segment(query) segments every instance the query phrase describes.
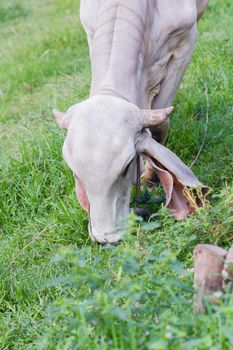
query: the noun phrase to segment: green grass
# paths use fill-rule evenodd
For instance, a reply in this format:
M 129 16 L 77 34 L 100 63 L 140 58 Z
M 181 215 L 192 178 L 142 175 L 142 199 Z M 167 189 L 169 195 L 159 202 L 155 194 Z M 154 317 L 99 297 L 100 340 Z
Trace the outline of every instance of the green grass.
M 175 223 L 162 207 L 152 219 L 150 227 L 130 217 L 128 230 L 137 234 L 128 235 L 124 243 L 107 249 L 91 243 L 87 233 L 87 217 L 75 199 L 73 176 L 62 159 L 61 150 L 64 134 L 57 127 L 51 113 L 53 106 L 64 109 L 88 96 L 90 77 L 90 69 L 85 35 L 79 22 L 77 2 L 70 0 L 0 1 L 0 263 L 0 349 L 119 349 L 224 350 L 233 349 L 233 297 L 229 293 L 204 315 L 193 315 L 193 276 L 189 269 L 193 266 L 192 250 L 198 242 L 207 242 L 229 248 L 232 244 L 233 235 L 232 136 L 233 131 L 232 116 L 233 56 L 232 17 L 233 6 L 231 0 L 212 0 L 204 17 L 199 24 L 199 38 L 192 61 L 186 73 L 175 101 L 175 109 L 168 144 L 187 164 L 191 164 L 197 153 L 203 138 L 206 110 L 205 85 L 208 89 L 210 106 L 208 132 L 204 148 L 194 170 L 200 179 L 213 189 L 206 207 L 184 222 Z

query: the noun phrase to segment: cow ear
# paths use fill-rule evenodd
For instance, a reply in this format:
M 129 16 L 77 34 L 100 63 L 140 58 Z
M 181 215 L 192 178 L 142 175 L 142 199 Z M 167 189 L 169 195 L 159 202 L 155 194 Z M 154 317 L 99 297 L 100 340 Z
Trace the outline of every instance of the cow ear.
M 188 167 L 171 151 L 164 146 L 155 141 L 148 133 L 141 144 L 140 152 L 144 158 L 148 161 L 163 185 L 166 195 L 166 206 L 173 211 L 172 213 L 178 220 L 186 218 L 190 213 L 194 212 L 196 208 L 204 203 L 206 194 L 208 193 L 209 189 L 201 183 L 198 180 L 189 167 Z
M 54 109 L 53 112 L 53 114 L 59 126 L 64 129 L 68 129 L 69 123 L 69 118 L 67 114 L 68 113 L 64 113 Z
M 75 182 L 75 188 L 76 194 L 80 204 L 85 211 L 88 212 L 90 211 L 90 204 L 87 195 L 83 186 L 80 179 L 75 175 L 74 174 Z

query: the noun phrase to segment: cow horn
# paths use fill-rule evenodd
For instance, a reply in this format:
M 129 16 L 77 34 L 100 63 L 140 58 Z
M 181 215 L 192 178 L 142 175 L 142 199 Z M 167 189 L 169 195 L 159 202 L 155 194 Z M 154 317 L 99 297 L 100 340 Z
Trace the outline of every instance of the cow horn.
M 162 124 L 163 123 L 167 120 L 171 112 L 173 111 L 174 107 L 172 106 L 173 107 L 163 108 L 165 109 L 147 110 L 141 110 L 143 129 Z

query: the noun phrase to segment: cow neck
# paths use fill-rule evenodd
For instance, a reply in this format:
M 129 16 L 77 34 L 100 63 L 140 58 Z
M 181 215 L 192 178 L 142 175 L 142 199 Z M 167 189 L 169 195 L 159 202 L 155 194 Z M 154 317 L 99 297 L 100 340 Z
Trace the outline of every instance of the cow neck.
M 127 2 L 119 1 L 117 6 L 113 6 L 115 1 L 105 1 L 100 8 L 97 23 L 97 28 L 94 34 L 91 55 L 92 81 L 91 88 L 91 96 L 98 94 L 111 94 L 115 96 L 119 96 L 137 105 L 138 95 L 138 88 L 141 76 L 140 73 L 142 69 L 144 50 L 143 46 L 145 31 L 146 6 L 142 6 L 141 0 L 135 0 L 134 9 L 127 7 Z

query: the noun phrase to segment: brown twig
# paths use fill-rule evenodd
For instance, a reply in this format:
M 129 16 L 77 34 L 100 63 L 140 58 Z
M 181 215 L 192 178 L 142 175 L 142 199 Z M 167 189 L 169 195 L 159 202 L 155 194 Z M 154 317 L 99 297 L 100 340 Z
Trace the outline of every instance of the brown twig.
M 202 143 L 196 156 L 194 160 L 190 166 L 191 169 L 194 166 L 198 159 L 203 149 L 205 142 L 208 128 L 209 114 L 209 104 L 208 89 L 207 85 L 205 85 L 205 89 L 206 105 L 207 108 L 206 113 L 206 121 Z

